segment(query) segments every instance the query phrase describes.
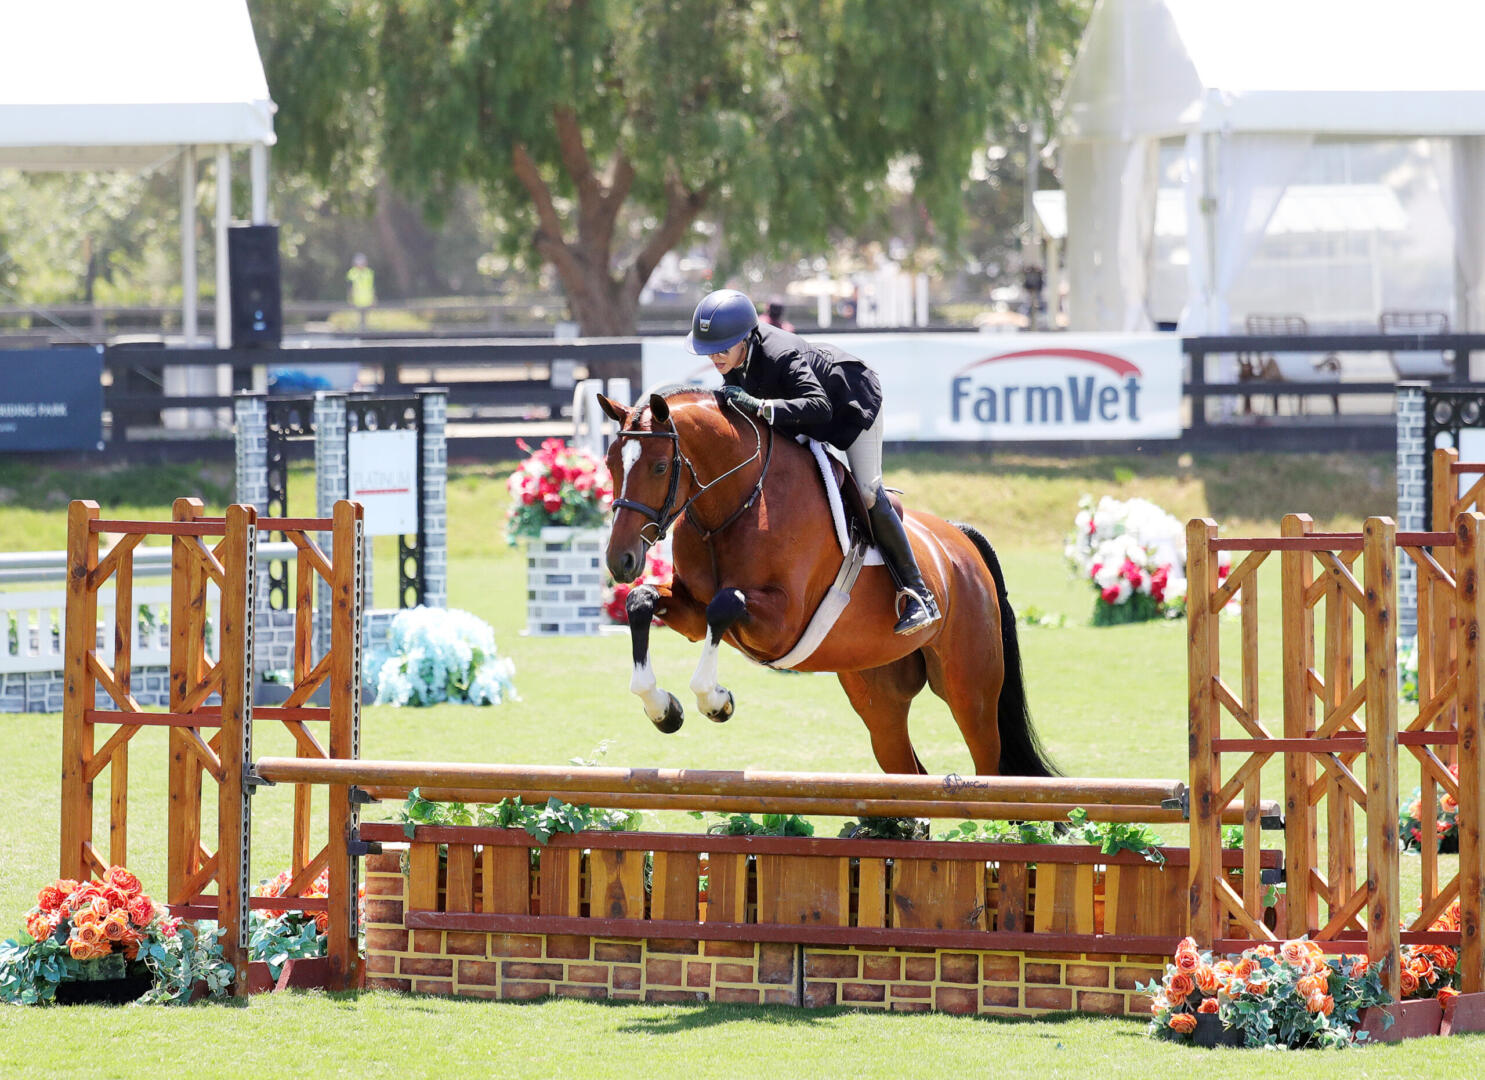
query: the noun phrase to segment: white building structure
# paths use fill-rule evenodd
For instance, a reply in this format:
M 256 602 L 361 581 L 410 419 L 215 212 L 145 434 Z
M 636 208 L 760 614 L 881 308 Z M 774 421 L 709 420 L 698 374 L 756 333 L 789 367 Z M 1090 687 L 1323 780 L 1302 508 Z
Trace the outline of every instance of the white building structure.
M 1485 38 L 1485 6 L 1470 0 L 1421 0 L 1409 5 L 1370 0 L 1097 0 L 1060 107 L 1059 143 L 1067 219 L 1065 257 L 1073 329 L 1144 329 L 1165 312 L 1153 313 L 1162 176 L 1174 171 L 1185 213 L 1185 296 L 1178 318 L 1183 332 L 1233 331 L 1234 301 L 1291 184 L 1333 184 L 1323 158 L 1338 146 L 1402 141 L 1413 165 L 1424 161 L 1452 235 L 1453 313 L 1457 328 L 1485 329 L 1485 83 L 1478 75 L 1477 44 Z M 1398 175 L 1358 177 L 1398 190 Z M 1344 198 L 1359 207 L 1369 196 L 1354 192 Z M 1394 231 L 1377 225 L 1359 231 L 1384 235 Z

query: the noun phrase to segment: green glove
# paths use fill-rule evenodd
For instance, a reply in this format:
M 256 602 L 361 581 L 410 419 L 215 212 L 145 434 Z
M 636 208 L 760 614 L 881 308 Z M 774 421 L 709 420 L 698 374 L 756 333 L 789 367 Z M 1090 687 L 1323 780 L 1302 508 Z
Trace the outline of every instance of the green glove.
M 748 393 L 740 387 L 731 385 L 722 386 L 720 394 L 735 407 L 746 414 L 757 417 L 763 415 L 765 402 Z

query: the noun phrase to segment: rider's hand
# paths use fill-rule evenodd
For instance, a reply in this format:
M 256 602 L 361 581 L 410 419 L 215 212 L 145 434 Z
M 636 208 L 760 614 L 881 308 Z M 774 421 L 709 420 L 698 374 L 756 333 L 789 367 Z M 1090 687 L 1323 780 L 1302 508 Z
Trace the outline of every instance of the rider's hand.
M 764 412 L 765 402 L 748 393 L 740 387 L 731 385 L 721 387 L 720 394 L 739 410 L 751 416 L 761 416 Z

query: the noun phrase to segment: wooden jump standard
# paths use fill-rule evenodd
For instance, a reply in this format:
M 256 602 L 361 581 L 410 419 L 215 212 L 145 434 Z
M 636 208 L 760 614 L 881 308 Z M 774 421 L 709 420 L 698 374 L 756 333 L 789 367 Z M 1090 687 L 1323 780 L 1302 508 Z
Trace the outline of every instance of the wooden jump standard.
M 1188 525 L 1191 855 L 1190 930 L 1202 945 L 1230 948 L 1260 940 L 1306 935 L 1381 960 L 1387 989 L 1398 993 L 1400 944 L 1433 941 L 1460 947 L 1463 990 L 1485 990 L 1485 945 L 1480 941 L 1485 875 L 1481 828 L 1485 775 L 1480 758 L 1481 710 L 1485 702 L 1485 666 L 1479 637 L 1485 624 L 1485 516 L 1461 513 L 1445 528 L 1426 533 L 1398 533 L 1388 518 L 1368 518 L 1360 534 L 1318 534 L 1304 514 L 1285 517 L 1280 538 L 1220 539 L 1214 522 L 1199 519 Z M 1400 749 L 1415 756 L 1421 768 L 1424 822 L 1434 821 L 1441 794 L 1459 802 L 1460 872 L 1442 882 L 1434 844 L 1423 842 L 1418 914 L 1403 906 L 1400 891 L 1398 822 Z M 1288 918 L 1276 931 L 1262 924 L 1253 861 L 1263 765 L 1275 757 L 1283 767 Z M 1259 706 L 1258 567 L 1275 551 L 1280 555 L 1282 730 L 1271 730 Z M 1400 556 L 1414 560 L 1419 578 L 1419 701 L 1416 712 L 1399 721 L 1396 567 Z M 1247 809 L 1242 895 L 1235 892 L 1221 863 L 1219 808 L 1236 800 Z M 1224 678 L 1219 615 L 1233 600 L 1241 606 L 1237 684 Z M 1435 472 L 1435 507 L 1457 508 L 1447 456 Z M 1457 897 L 1463 926 L 1459 932 L 1432 931 L 1432 923 Z M 1218 578 L 1218 552 L 1244 553 L 1223 582 Z M 1232 942 L 1221 932 L 1231 918 L 1242 928 L 1243 939 Z M 1355 618 L 1362 619 L 1361 664 L 1357 668 Z M 1224 736 L 1224 716 L 1240 730 Z M 1467 498 L 1478 499 L 1483 483 L 1476 483 Z
M 102 519 L 96 502 L 75 501 L 69 507 L 66 661 L 63 724 L 60 877 L 83 879 L 127 862 L 128 750 L 131 739 L 146 726 L 169 726 L 169 773 L 167 902 L 177 915 L 213 919 L 226 929 L 223 954 L 238 968 L 237 991 L 245 988 L 249 908 L 322 910 L 328 903 L 294 896 L 329 867 L 329 964 L 331 985 L 353 985 L 359 977 L 355 897 L 359 867 L 345 844 L 356 824 L 355 808 L 344 789 L 329 789 L 329 844 L 312 856 L 310 787 L 296 786 L 291 867 L 295 880 L 286 899 L 251 899 L 249 776 L 253 719 L 281 721 L 293 733 L 300 754 L 354 758 L 359 739 L 362 513 L 358 503 L 338 502 L 331 518 L 259 519 L 251 506 L 230 505 L 224 517 L 206 517 L 199 499 L 179 499 L 170 523 Z M 294 682 L 284 705 L 253 708 L 251 660 L 257 535 L 277 530 L 298 548 Z M 130 692 L 134 620 L 132 552 L 148 536 L 169 537 L 172 544 L 170 710 L 145 713 Z M 316 580 L 325 582 L 334 611 L 331 648 L 316 660 L 312 655 L 312 607 Z M 105 861 L 93 839 L 93 783 L 106 768 L 110 779 L 109 853 Z M 218 845 L 212 853 L 201 844 L 203 774 L 217 782 Z M 112 661 L 105 662 L 99 646 L 99 591 L 110 578 L 115 582 Z M 218 589 L 219 645 L 215 662 L 208 654 L 209 585 Z M 305 726 L 309 722 L 329 723 L 328 752 Z M 307 705 L 311 695 L 325 682 L 330 688 L 328 708 Z M 328 557 L 311 534 L 330 534 L 333 554 Z M 102 724 L 118 725 L 99 747 L 95 733 Z M 108 553 L 100 559 L 100 535 L 118 537 Z M 98 686 L 112 699 L 113 708 L 97 708 Z

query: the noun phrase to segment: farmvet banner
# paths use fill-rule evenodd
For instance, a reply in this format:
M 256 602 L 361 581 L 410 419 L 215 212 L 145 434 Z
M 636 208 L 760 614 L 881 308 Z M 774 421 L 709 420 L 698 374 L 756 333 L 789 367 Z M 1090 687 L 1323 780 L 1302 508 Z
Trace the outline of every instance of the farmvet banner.
M 829 342 L 861 358 L 879 374 L 886 402 L 885 438 L 889 441 L 1017 441 L 1174 439 L 1180 437 L 1183 361 L 1180 338 L 1169 334 L 870 334 L 833 336 L 823 332 L 810 340 Z M 641 351 L 645 387 L 675 382 L 719 387 L 721 379 L 706 358 L 691 356 L 680 338 L 645 340 Z
M 0 452 L 77 451 L 102 451 L 102 347 L 87 347 L 0 351 Z

